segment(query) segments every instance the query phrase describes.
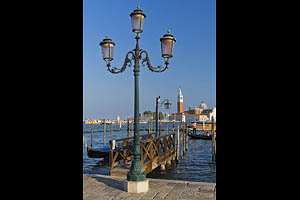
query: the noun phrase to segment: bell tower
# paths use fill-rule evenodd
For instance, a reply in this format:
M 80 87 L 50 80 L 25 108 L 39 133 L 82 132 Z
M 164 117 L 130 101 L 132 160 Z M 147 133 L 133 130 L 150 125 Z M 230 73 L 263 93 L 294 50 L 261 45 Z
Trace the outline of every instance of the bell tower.
M 177 113 L 182 113 L 183 111 L 183 96 L 181 90 L 181 88 L 179 88 L 178 96 L 177 107 Z

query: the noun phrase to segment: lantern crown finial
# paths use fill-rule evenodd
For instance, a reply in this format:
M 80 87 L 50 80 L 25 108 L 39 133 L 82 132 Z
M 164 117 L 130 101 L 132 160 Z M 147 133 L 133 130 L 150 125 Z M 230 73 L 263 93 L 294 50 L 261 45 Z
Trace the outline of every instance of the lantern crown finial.
M 168 29 L 168 33 L 170 33 L 170 29 Z

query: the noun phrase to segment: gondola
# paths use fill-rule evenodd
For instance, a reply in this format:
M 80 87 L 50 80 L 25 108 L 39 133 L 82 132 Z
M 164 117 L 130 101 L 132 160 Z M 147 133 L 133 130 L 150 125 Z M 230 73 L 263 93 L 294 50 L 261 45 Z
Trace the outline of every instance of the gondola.
M 209 136 L 202 134 L 204 133 L 199 134 L 195 133 L 197 134 L 191 133 L 189 130 L 188 135 L 189 136 L 194 139 L 199 139 L 208 140 L 212 140 L 212 135 L 210 134 Z M 216 135 L 215 138 L 216 140 Z
M 109 156 L 110 148 L 111 147 L 107 146 L 96 148 L 92 148 L 88 147 L 87 142 L 85 137 L 83 135 L 83 142 L 86 154 L 87 154 L 88 158 L 105 158 L 103 159 L 107 161 L 109 160 Z M 130 148 L 132 152 L 133 150 L 133 141 L 132 141 L 128 144 L 129 146 L 129 150 Z M 120 148 L 121 143 L 117 143 L 116 146 L 116 147 Z M 119 155 L 117 159 L 121 159 L 121 155 Z M 114 151 L 115 153 L 115 150 Z
M 104 158 L 104 160 L 108 160 L 109 156 L 109 150 L 110 152 L 108 145 L 107 147 L 97 148 L 91 148 L 87 147 L 86 149 L 87 155 L 89 158 Z
M 189 134 L 191 133 L 187 134 L 192 138 L 196 139 L 211 140 L 212 140 L 212 136 L 211 135 L 207 136 L 206 136 L 202 134 Z

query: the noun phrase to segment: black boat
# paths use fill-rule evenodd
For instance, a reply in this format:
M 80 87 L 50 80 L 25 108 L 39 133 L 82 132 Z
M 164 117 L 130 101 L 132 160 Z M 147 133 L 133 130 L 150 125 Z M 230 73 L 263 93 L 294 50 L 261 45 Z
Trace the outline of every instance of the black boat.
M 110 148 L 111 147 L 107 146 L 96 148 L 92 148 L 88 147 L 87 142 L 85 137 L 83 135 L 83 142 L 85 151 L 89 159 L 90 158 L 104 158 L 105 161 L 107 161 L 109 160 L 109 156 Z M 134 145 L 133 141 L 130 141 L 128 144 L 129 148 L 130 149 L 128 150 L 133 152 L 133 145 Z M 117 143 L 116 146 L 116 147 L 120 148 L 121 143 Z M 121 159 L 121 155 L 119 155 L 117 159 Z M 114 152 L 116 151 L 115 149 Z
M 104 160 L 108 160 L 109 156 L 109 147 L 97 148 L 91 148 L 87 147 L 86 152 L 87 150 L 87 156 L 90 158 L 104 158 Z
M 109 150 L 110 152 L 109 146 L 107 146 L 100 148 L 92 148 L 88 147 L 87 142 L 85 137 L 83 135 L 83 142 L 86 153 L 89 158 L 104 158 L 104 160 L 108 160 L 109 156 Z
M 208 140 L 212 140 L 212 135 L 211 134 L 207 135 L 208 134 L 202 134 L 206 132 L 202 132 L 201 134 L 193 133 L 192 134 L 189 130 L 188 135 L 189 136 L 194 139 L 199 139 Z M 215 138 L 216 140 L 216 137 Z
M 210 134 L 209 136 L 201 134 L 189 134 L 191 133 L 187 134 L 192 138 L 196 139 L 211 140 L 212 140 L 212 136 Z

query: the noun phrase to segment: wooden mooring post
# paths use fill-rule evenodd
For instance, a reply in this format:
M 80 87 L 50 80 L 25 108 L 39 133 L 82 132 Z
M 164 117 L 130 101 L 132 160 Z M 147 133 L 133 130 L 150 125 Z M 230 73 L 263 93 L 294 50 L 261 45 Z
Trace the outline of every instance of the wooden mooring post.
M 161 136 L 161 118 L 160 121 L 159 132 L 159 136 Z
M 188 151 L 188 124 L 186 121 L 186 151 Z
M 177 141 L 176 154 L 176 163 L 178 163 L 179 157 L 179 125 L 177 128 L 177 139 L 176 143 Z
M 104 128 L 103 141 L 103 148 L 105 145 L 105 141 L 106 127 L 106 120 L 104 118 Z
M 93 123 L 91 126 L 91 149 L 93 145 Z
M 112 134 L 113 130 L 112 126 L 113 124 L 111 120 L 111 127 L 110 125 L 111 135 L 111 142 L 112 140 Z
M 185 128 L 185 124 L 186 123 L 182 122 L 182 128 L 183 142 L 183 155 L 185 155 L 186 142 L 185 137 L 186 139 L 185 135 L 185 131 L 186 133 Z
M 128 118 L 127 121 L 127 137 L 130 137 L 130 123 Z
M 214 118 L 212 117 L 211 127 L 212 139 L 212 161 L 215 162 L 216 160 L 216 142 L 215 138 L 214 123 Z
M 173 119 L 173 134 L 175 131 L 175 121 Z
M 168 122 L 166 122 L 166 136 L 168 133 Z
M 133 136 L 133 121 L 131 121 L 131 125 L 130 136 Z
M 182 121 L 180 124 L 180 157 L 182 160 L 183 152 L 183 142 L 182 127 Z

